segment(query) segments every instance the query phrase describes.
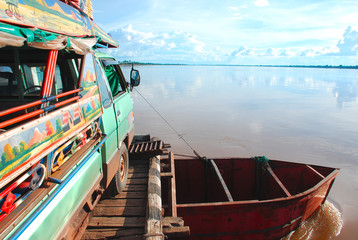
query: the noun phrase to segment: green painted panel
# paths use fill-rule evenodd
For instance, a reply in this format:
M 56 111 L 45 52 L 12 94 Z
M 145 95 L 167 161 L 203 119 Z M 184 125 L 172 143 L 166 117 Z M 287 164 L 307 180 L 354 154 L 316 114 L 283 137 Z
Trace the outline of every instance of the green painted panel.
M 117 127 L 114 110 L 112 106 L 110 108 L 104 109 L 104 112 L 102 116 L 101 126 L 100 127 L 103 133 L 104 132 L 108 137 L 108 138 L 102 147 L 102 153 L 103 161 L 105 162 L 109 162 L 109 161 L 113 155 L 118 149 Z
M 97 151 L 76 175 L 49 204 L 46 208 L 31 224 L 23 233 L 20 238 L 37 240 L 40 239 L 55 239 L 60 232 L 62 227 L 68 222 L 72 215 L 79 206 L 79 205 L 100 175 L 102 171 L 102 165 L 101 156 Z
M 119 141 L 123 140 L 132 127 L 133 123 L 133 121 L 128 121 L 128 119 L 132 119 L 133 117 L 132 113 L 133 109 L 133 104 L 129 93 L 127 92 L 126 92 L 114 99 L 114 103 L 116 112 L 120 112 L 120 114 L 117 119 L 118 123 L 118 137 Z

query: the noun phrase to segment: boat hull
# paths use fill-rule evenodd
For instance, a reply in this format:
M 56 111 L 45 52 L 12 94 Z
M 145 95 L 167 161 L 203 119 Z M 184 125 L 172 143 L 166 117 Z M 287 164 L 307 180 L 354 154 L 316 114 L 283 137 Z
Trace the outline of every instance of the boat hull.
M 263 167 L 250 159 L 223 159 L 215 161 L 235 201 L 228 201 L 219 184 L 212 175 L 212 170 L 208 169 L 206 163 L 202 163 L 197 160 L 176 160 L 177 199 L 178 203 L 176 205 L 178 216 L 183 217 L 185 224 L 190 227 L 191 239 L 280 239 L 299 227 L 304 222 L 323 204 L 338 173 L 338 169 L 301 164 L 290 163 L 279 161 L 270 161 L 270 165 L 287 192 L 285 192 L 267 171 L 257 170 Z

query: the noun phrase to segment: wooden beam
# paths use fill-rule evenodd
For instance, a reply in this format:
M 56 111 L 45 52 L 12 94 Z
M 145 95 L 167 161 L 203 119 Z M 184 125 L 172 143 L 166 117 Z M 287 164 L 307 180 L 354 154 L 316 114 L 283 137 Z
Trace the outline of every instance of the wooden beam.
M 139 207 L 116 207 L 102 206 L 98 206 L 97 204 L 95 211 L 93 212 L 93 216 L 97 216 L 98 217 L 102 216 L 106 217 L 113 216 L 117 216 L 121 217 L 126 216 L 144 216 L 146 211 L 146 207 L 144 205 Z
M 224 190 L 229 201 L 232 202 L 234 201 L 230 192 L 220 172 L 214 160 L 212 159 L 209 160 L 209 161 L 213 167 L 214 170 L 223 188 L 223 190 Z
M 317 175 L 323 179 L 325 178 L 325 177 L 312 167 L 308 165 L 306 165 L 306 167 Z
M 120 192 L 119 194 L 112 198 L 113 200 L 113 198 L 118 199 L 145 199 L 147 197 L 147 193 L 144 191 L 139 191 L 137 192 Z
M 132 228 L 128 229 L 112 228 L 96 229 L 98 228 L 88 228 L 82 238 L 83 239 L 90 240 L 94 239 L 93 240 L 103 239 L 110 238 L 108 239 L 118 238 L 122 239 L 126 237 L 138 236 L 137 240 L 138 239 L 144 239 L 140 236 L 143 236 L 144 232 L 144 228 Z
M 190 227 L 186 226 L 184 226 L 184 222 L 182 218 L 178 217 L 164 217 L 163 222 L 163 232 L 169 239 L 174 238 L 183 238 L 187 239 L 190 235 Z
M 179 227 L 167 227 L 163 228 L 163 233 L 170 239 L 175 238 L 188 239 L 190 235 L 190 227 L 188 226 L 183 226 Z
M 290 193 L 284 185 L 279 179 L 275 173 L 273 171 L 271 167 L 268 163 L 265 163 L 265 167 L 269 172 L 271 175 L 275 180 L 288 197 L 291 197 L 291 194 Z
M 101 206 L 107 206 L 116 207 L 114 206 L 121 207 L 133 207 L 146 205 L 147 201 L 147 199 L 106 199 L 101 201 L 96 205 Z
M 176 186 L 175 171 L 174 154 L 171 152 L 168 154 L 170 167 L 172 176 L 173 176 L 170 180 L 170 189 L 169 187 L 170 200 L 169 204 L 171 216 L 173 217 L 177 217 L 177 211 L 176 204 L 177 206 L 176 195 Z
M 162 177 L 160 178 L 173 178 L 173 173 L 171 172 L 161 172 L 160 176 Z
M 88 227 L 119 227 L 117 228 L 124 227 L 144 227 L 145 223 L 145 218 L 143 217 L 93 217 L 88 225 Z
M 146 193 L 147 189 L 147 185 L 128 185 L 121 191 L 126 192 L 130 192 L 145 191 Z
M 167 227 L 180 226 L 184 226 L 184 220 L 180 217 L 164 217 L 163 220 L 163 227 Z
M 162 205 L 161 190 L 160 167 L 160 156 L 150 158 L 150 163 L 148 183 L 148 197 L 147 214 L 145 228 L 146 232 L 145 239 L 150 240 L 162 240 L 164 236 L 162 232 Z

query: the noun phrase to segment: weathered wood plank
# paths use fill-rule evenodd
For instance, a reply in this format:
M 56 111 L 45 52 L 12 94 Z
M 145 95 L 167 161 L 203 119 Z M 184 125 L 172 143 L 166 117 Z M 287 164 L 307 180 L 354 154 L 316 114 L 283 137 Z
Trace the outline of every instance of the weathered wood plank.
M 142 227 L 144 228 L 146 220 L 145 217 L 93 217 L 91 221 L 88 226 L 89 227 L 118 227 L 116 228 L 125 227 Z
M 83 236 L 82 239 L 91 240 L 95 239 L 112 238 L 119 238 L 123 239 L 125 237 L 139 237 L 143 240 L 144 229 L 142 228 L 132 228 L 128 229 L 114 228 L 105 228 L 101 229 L 95 228 L 88 228 L 86 232 Z
M 162 177 L 160 178 L 173 178 L 173 174 L 170 172 L 161 172 L 160 176 Z
M 149 175 L 148 180 L 148 206 L 146 224 L 145 223 L 146 234 L 148 234 L 147 240 L 158 240 L 163 239 L 162 234 L 162 207 L 161 190 L 160 167 L 160 156 L 157 156 L 150 159 L 151 164 L 150 165 Z
M 176 204 L 177 206 L 176 195 L 176 187 L 175 170 L 174 155 L 171 151 L 168 155 L 170 166 L 171 172 L 173 176 L 174 177 L 170 179 L 169 193 L 169 197 L 170 201 L 169 204 L 170 208 L 169 210 L 172 217 L 177 217 L 177 211 Z
M 128 179 L 127 184 L 134 185 L 143 185 L 147 184 L 148 180 L 147 178 L 130 178 L 132 179 Z
M 141 191 L 147 191 L 147 185 L 129 185 L 129 186 L 127 185 L 123 190 L 123 192 Z
M 109 199 L 104 199 L 99 202 L 94 210 L 92 218 L 82 239 L 104 239 L 108 238 L 113 239 L 129 240 L 136 239 L 142 239 L 145 232 L 147 197 L 148 179 L 149 159 L 143 160 L 131 160 L 128 173 L 128 178 L 126 188 L 118 195 Z
M 128 169 L 128 173 L 148 173 L 148 169 L 150 168 L 146 167 L 148 168 L 134 168 L 136 169 L 130 168 Z
M 142 216 L 144 217 L 146 213 L 146 206 L 130 207 L 127 206 L 123 207 L 103 206 L 97 206 L 93 214 L 93 216 L 138 216 Z
M 145 199 L 147 198 L 147 194 L 146 191 L 140 191 L 138 192 L 122 192 L 115 196 L 114 199 L 124 199 L 128 198 L 129 199 Z
M 131 162 L 130 160 L 130 165 L 133 166 L 148 166 L 149 164 L 149 160 L 144 161 L 132 160 Z
M 148 171 L 144 173 L 138 172 L 136 172 L 128 173 L 128 177 L 129 179 L 132 178 L 146 178 L 147 180 L 148 176 Z
M 130 160 L 130 166 L 146 166 L 146 168 L 149 164 L 149 160 L 143 161 L 134 160 Z
M 184 220 L 180 217 L 164 217 L 163 220 L 162 225 L 163 223 L 163 227 L 178 226 L 184 226 Z
M 122 240 L 143 240 L 143 238 L 144 240 L 143 235 L 136 235 L 134 236 L 127 236 L 119 238 Z
M 187 226 L 182 226 L 178 227 L 165 227 L 163 228 L 163 232 L 169 239 L 172 238 L 189 238 L 190 234 L 190 228 Z
M 147 199 L 107 199 L 100 201 L 98 204 L 98 206 L 113 206 L 111 207 L 117 206 L 119 207 L 124 206 L 133 207 L 138 206 L 142 206 L 146 205 L 147 201 Z

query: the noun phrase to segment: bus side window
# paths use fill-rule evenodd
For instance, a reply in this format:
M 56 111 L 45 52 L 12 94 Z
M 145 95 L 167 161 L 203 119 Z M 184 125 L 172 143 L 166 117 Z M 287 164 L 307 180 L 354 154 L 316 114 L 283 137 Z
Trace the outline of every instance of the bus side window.
M 112 95 L 109 89 L 108 83 L 105 79 L 105 77 L 101 67 L 97 59 L 95 59 L 95 65 L 97 76 L 98 83 L 99 87 L 100 95 L 101 93 L 102 104 L 104 108 L 107 108 L 111 106 L 113 102 Z
M 105 72 L 111 91 L 113 97 L 119 96 L 127 90 L 127 84 L 124 77 L 119 65 L 115 60 L 109 59 L 105 59 L 101 61 L 101 62 Z
M 109 85 L 111 89 L 112 96 L 115 96 L 119 94 L 119 93 L 123 91 L 122 87 L 120 83 L 120 79 L 118 74 L 114 66 L 112 65 L 108 65 L 105 67 L 105 71 L 108 81 Z
M 11 65 L 1 65 L 0 68 L 0 95 L 3 96 L 15 96 L 18 94 L 17 83 L 15 76 L 10 66 Z

